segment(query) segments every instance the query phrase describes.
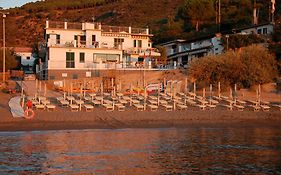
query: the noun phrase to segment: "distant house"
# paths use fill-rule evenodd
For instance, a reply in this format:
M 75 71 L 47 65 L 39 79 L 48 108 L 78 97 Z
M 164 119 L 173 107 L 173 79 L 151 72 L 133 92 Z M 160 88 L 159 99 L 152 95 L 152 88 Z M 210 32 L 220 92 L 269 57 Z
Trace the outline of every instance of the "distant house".
M 204 56 L 218 54 L 222 53 L 223 49 L 223 47 L 221 43 L 221 35 L 211 35 L 213 36 L 208 36 L 203 38 L 199 38 L 192 40 L 182 40 L 180 39 L 168 42 L 159 45 L 165 48 L 167 53 L 168 61 L 171 64 L 177 63 L 177 65 L 187 66 L 190 61 L 194 58 L 202 57 Z
M 64 77 L 78 79 L 76 78 L 91 77 L 91 70 L 116 69 L 123 69 L 135 67 L 136 63 L 138 63 L 141 58 L 146 61 L 155 56 L 160 56 L 156 49 L 152 48 L 152 42 L 150 37 L 154 36 L 149 33 L 149 28 L 139 28 L 102 25 L 101 23 L 95 22 L 89 23 L 87 22 L 79 23 L 61 22 L 47 21 L 46 22 L 45 34 L 46 38 L 46 58 L 47 62 L 42 66 L 44 72 L 45 78 L 52 79 L 58 79 Z M 148 69 L 151 64 L 147 63 Z
M 232 31 L 233 33 L 246 34 L 254 34 L 267 35 L 271 34 L 274 30 L 274 24 L 272 23 L 264 23 L 266 24 L 261 24 L 247 27 L 238 29 L 233 29 Z
M 13 48 L 13 50 L 19 61 L 21 66 L 27 71 L 32 70 L 32 68 L 34 64 L 35 58 L 33 56 L 32 52 L 32 48 L 24 47 L 17 47 Z
M 160 45 L 166 49 L 168 60 L 169 63 L 173 65 L 178 65 L 187 66 L 192 59 L 209 55 L 214 55 L 221 54 L 224 50 L 221 38 L 222 38 L 222 34 L 216 34 L 217 35 L 212 35 L 201 38 L 191 39 L 193 40 L 187 40 L 179 39 L 160 44 Z M 274 25 L 271 23 L 267 23 L 265 24 L 256 25 L 238 29 L 233 29 L 228 32 L 224 32 L 223 35 L 227 36 L 228 35 L 246 35 L 253 34 L 269 36 L 274 30 Z

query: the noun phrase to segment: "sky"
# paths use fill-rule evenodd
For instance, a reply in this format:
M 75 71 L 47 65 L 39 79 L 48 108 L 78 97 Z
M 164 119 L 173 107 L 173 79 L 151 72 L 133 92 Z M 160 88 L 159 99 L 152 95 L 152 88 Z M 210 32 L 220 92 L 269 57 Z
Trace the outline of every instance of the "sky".
M 5 9 L 16 7 L 19 7 L 29 2 L 34 2 L 38 0 L 0 0 L 0 7 L 3 7 Z

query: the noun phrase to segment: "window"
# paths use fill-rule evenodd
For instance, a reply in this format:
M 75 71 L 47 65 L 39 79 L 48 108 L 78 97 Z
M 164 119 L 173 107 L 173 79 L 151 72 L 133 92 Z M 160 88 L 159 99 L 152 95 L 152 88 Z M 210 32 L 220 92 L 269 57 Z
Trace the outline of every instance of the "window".
M 74 58 L 75 56 L 74 52 L 66 52 L 66 68 L 75 68 L 75 59 Z
M 134 40 L 134 47 L 142 47 L 142 40 Z
M 142 47 L 142 40 L 138 40 L 138 47 Z
M 120 45 L 122 48 L 122 42 L 123 44 L 124 40 L 123 38 L 114 38 L 114 46 L 115 48 L 119 48 Z
M 81 63 L 85 63 L 85 53 L 84 52 L 80 52 L 80 60 L 79 58 L 80 62 Z
M 92 35 L 92 45 L 95 45 L 96 41 L 96 35 Z
M 267 28 L 263 28 L 263 34 L 267 34 Z
M 80 39 L 80 44 L 82 45 L 86 45 L 86 36 L 81 36 Z
M 262 30 L 260 29 L 258 29 L 257 32 L 259 34 L 261 34 Z
M 73 74 L 72 77 L 72 79 L 78 79 L 78 74 Z
M 28 57 L 26 57 L 27 60 L 31 60 L 30 59 L 29 55 Z
M 48 43 L 48 41 L 49 37 L 50 39 L 50 34 L 46 34 L 46 38 L 45 38 Z
M 152 44 L 148 43 L 148 47 L 151 47 L 151 45 Z
M 78 40 L 78 36 L 76 35 L 74 35 L 74 40 L 78 41 L 76 40 Z
M 60 35 L 56 35 L 56 44 L 60 44 Z

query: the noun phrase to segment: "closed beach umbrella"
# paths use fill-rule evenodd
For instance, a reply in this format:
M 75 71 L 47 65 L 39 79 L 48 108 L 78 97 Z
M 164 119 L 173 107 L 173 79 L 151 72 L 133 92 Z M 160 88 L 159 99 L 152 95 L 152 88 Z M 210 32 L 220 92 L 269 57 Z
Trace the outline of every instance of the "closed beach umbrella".
M 203 89 L 203 98 L 204 100 L 206 95 L 205 88 L 203 88 Z
M 210 84 L 210 104 L 212 104 L 212 84 Z
M 232 98 L 232 88 L 230 86 L 229 97 L 231 100 Z
M 220 82 L 218 82 L 218 96 L 220 100 L 221 94 L 221 89 Z
M 46 92 L 47 90 L 46 83 L 45 81 L 44 88 L 44 95 L 46 98 Z

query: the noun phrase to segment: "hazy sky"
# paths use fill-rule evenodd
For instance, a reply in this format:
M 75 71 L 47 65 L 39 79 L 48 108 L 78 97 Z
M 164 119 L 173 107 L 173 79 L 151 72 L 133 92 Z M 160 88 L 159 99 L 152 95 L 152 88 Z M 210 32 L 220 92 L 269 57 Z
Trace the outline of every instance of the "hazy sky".
M 0 7 L 3 7 L 5 9 L 15 7 L 19 7 L 29 2 L 34 2 L 38 0 L 0 0 Z

